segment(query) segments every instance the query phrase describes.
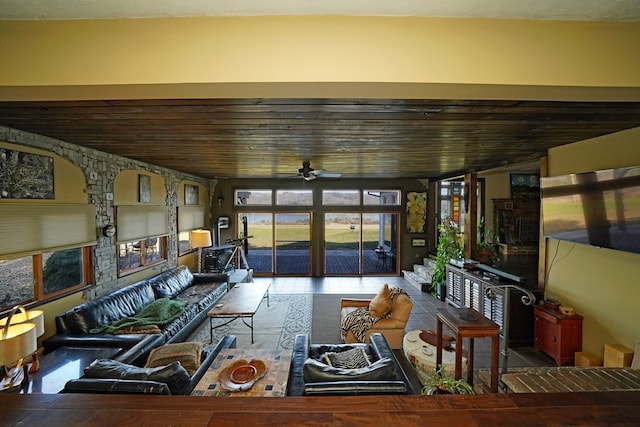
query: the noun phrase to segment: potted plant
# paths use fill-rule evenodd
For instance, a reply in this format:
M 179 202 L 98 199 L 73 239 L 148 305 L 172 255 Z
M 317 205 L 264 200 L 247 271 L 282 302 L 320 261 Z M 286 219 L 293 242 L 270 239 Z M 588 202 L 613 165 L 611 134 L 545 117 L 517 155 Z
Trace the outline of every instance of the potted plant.
M 433 295 L 444 301 L 444 297 L 446 293 L 446 266 L 452 258 L 461 258 L 463 255 L 463 249 L 459 237 L 459 231 L 457 225 L 447 217 L 442 220 L 438 227 L 439 234 L 435 268 L 432 277 L 432 286 L 431 290 Z
M 475 390 L 472 385 L 463 379 L 455 379 L 448 377 L 443 373 L 442 366 L 435 368 L 432 377 L 427 380 L 421 391 L 421 395 L 448 394 L 476 394 Z
M 499 235 L 491 228 L 487 228 L 485 231 L 483 240 L 477 244 L 477 253 L 478 261 L 484 264 L 493 265 L 497 261 L 498 257 L 498 253 Z

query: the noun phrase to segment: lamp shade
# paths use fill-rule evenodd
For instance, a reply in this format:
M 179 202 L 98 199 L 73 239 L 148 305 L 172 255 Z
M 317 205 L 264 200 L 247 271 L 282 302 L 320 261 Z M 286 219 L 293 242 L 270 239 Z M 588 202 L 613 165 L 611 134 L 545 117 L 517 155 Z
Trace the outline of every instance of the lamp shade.
M 45 331 L 44 324 L 44 312 L 40 310 L 32 310 L 26 311 L 23 307 L 19 307 L 20 312 L 13 315 L 10 320 L 10 325 L 15 325 L 23 323 L 34 323 L 36 330 L 36 336 L 39 337 L 43 335 Z M 0 319 L 0 335 L 3 328 L 6 324 L 8 318 Z
M 207 230 L 193 230 L 190 234 L 190 242 L 192 247 L 197 248 L 207 247 L 212 246 L 212 242 L 211 233 Z
M 8 365 L 34 353 L 37 349 L 37 343 L 36 326 L 31 323 L 20 323 L 22 324 L 9 325 L 7 330 L 7 326 L 0 328 L 0 365 Z

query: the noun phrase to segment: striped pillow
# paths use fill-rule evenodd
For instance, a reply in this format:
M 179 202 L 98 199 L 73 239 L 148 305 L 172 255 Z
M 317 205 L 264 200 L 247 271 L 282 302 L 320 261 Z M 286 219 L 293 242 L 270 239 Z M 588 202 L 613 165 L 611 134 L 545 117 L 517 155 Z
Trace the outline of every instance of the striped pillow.
M 187 372 L 191 375 L 199 368 L 201 361 L 202 344 L 193 342 L 184 342 L 180 343 L 166 344 L 156 348 L 151 351 L 145 365 L 146 368 L 150 368 L 167 365 L 177 361 L 185 368 Z
M 329 352 L 325 353 L 325 361 L 328 365 L 336 368 L 349 369 L 357 369 L 367 367 L 371 365 L 371 363 L 363 347 L 359 347 L 341 352 Z

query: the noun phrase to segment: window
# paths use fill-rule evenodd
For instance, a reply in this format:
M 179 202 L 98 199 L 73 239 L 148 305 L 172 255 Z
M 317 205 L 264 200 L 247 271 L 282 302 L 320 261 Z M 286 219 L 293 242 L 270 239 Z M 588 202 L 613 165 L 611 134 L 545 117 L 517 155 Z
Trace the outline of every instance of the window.
M 190 231 L 197 229 L 201 229 L 205 227 L 205 217 L 206 211 L 204 207 L 196 206 L 178 206 L 178 247 L 179 257 L 193 250 L 190 243 Z
M 192 250 L 193 250 L 190 245 L 190 231 L 186 231 L 182 232 L 182 231 L 178 233 L 178 245 L 179 255 L 183 255 Z
M 401 202 L 401 197 L 400 199 L 401 191 L 399 190 L 363 190 L 363 205 L 378 205 L 395 206 L 399 206 Z
M 235 190 L 235 206 L 250 206 L 265 205 L 267 206 L 272 205 L 272 190 Z
M 322 195 L 322 204 L 326 206 L 356 206 L 360 205 L 360 192 L 357 190 L 323 190 Z
M 119 274 L 122 276 L 138 270 L 141 268 L 156 264 L 166 260 L 166 237 L 151 237 L 143 240 L 119 244 L 118 263 Z
M 280 206 L 313 206 L 313 190 L 278 190 L 276 193 L 276 204 Z
M 0 311 L 17 305 L 37 301 L 44 301 L 80 288 L 89 284 L 91 280 L 90 255 L 90 247 L 82 247 L 1 260 L 0 265 Z

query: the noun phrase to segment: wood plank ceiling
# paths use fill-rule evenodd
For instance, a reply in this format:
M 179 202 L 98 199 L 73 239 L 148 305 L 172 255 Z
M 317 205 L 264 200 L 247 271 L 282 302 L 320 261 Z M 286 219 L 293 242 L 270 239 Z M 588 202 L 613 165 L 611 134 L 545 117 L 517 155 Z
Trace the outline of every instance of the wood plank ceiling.
M 640 126 L 640 103 L 442 100 L 300 99 L 205 99 L 201 100 L 129 100 L 49 102 L 0 102 L 0 124 L 207 178 L 272 178 L 295 175 L 306 159 L 313 168 L 340 174 L 342 178 L 443 178 L 533 160 L 545 155 L 549 148 Z

